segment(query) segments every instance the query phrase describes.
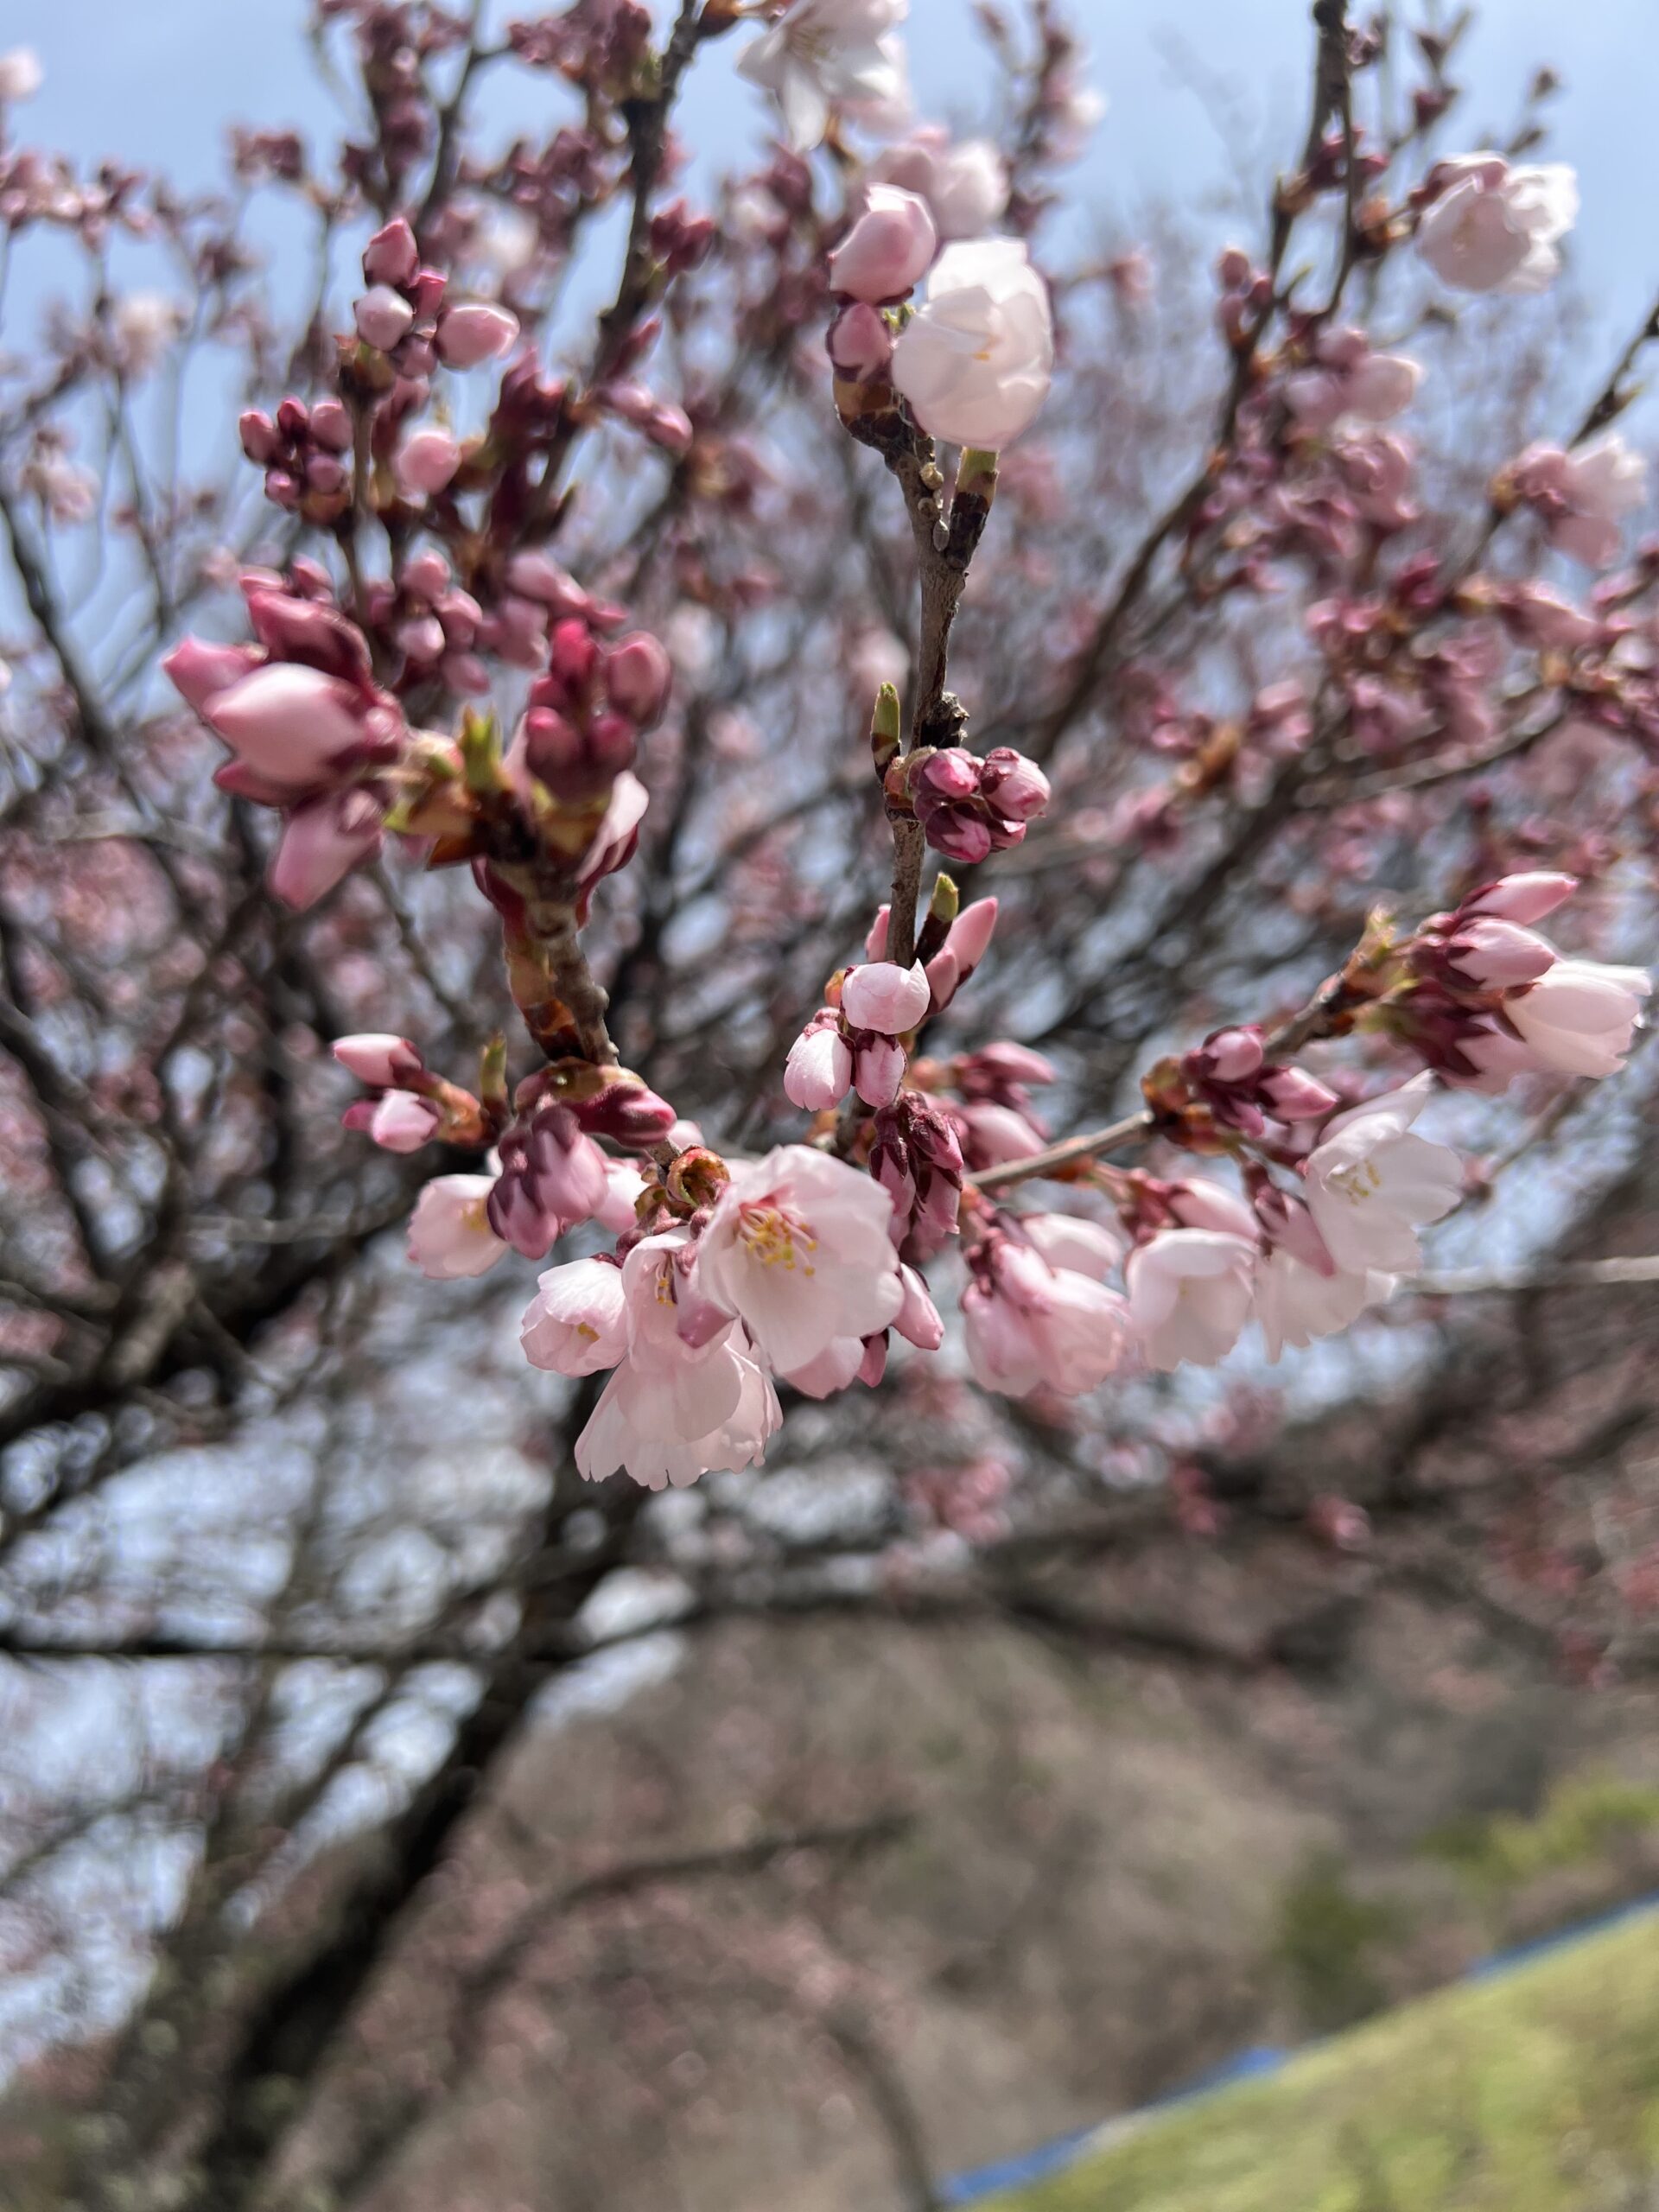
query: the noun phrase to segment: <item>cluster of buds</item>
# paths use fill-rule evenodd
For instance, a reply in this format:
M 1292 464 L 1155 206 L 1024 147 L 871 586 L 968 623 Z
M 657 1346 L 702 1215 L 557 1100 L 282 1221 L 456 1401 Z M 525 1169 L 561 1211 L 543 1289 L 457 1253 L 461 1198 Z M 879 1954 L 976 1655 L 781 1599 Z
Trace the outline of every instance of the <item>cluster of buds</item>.
M 350 454 L 354 435 L 348 409 L 338 398 L 324 397 L 309 407 L 291 396 L 280 403 L 274 417 L 261 410 L 247 410 L 238 419 L 242 448 L 248 459 L 264 470 L 264 494 L 275 504 L 318 524 L 328 524 L 345 512 L 352 499 Z
M 506 353 L 518 336 L 518 324 L 511 311 L 492 302 L 445 302 L 446 278 L 441 271 L 423 266 L 414 232 L 407 220 L 399 216 L 374 234 L 362 257 L 363 273 L 370 289 L 353 304 L 357 335 L 365 346 L 386 357 L 403 375 L 414 380 L 427 378 L 437 362 L 461 371 Z
M 486 618 L 476 599 L 455 584 L 445 555 L 429 546 L 404 560 L 395 585 L 382 580 L 368 584 L 365 595 L 368 616 L 378 632 L 390 638 L 404 657 L 404 684 L 413 685 L 435 679 L 457 694 L 479 695 L 490 690 L 489 671 L 474 649 Z
M 1453 911 L 1433 917 L 1397 954 L 1402 977 L 1382 1012 L 1387 1027 L 1408 1038 L 1427 1063 L 1453 1084 L 1497 1093 L 1518 1074 L 1606 1077 L 1621 1069 L 1651 982 L 1644 971 L 1563 956 L 1531 926 L 1560 907 L 1578 887 L 1571 875 L 1541 871 L 1511 875 L 1480 887 Z
M 982 759 L 961 746 L 938 748 L 918 747 L 888 768 L 885 780 L 889 803 L 912 812 L 930 846 L 948 859 L 971 864 L 1023 842 L 1030 821 L 1044 813 L 1051 789 L 1041 769 L 1012 747 L 997 747 Z
M 1160 1060 L 1143 1077 L 1142 1092 L 1163 1135 L 1189 1149 L 1210 1152 L 1226 1150 L 1229 1134 L 1258 1139 L 1265 1135 L 1269 1120 L 1287 1124 L 1324 1118 L 1338 1104 L 1335 1093 L 1305 1070 L 1294 1065 L 1268 1062 L 1262 1027 L 1250 1024 L 1218 1029 L 1188 1053 Z
M 373 1095 L 353 1103 L 342 1116 L 342 1127 L 367 1134 L 381 1148 L 398 1154 L 414 1153 L 433 1140 L 474 1149 L 491 1142 L 500 1118 L 479 1096 L 433 1074 L 425 1065 L 419 1050 L 410 1039 L 391 1033 L 365 1032 L 336 1040 L 333 1057 Z
M 556 622 L 548 640 L 546 666 L 530 688 L 528 705 L 508 758 L 510 767 L 518 764 L 559 804 L 580 806 L 603 797 L 634 761 L 639 736 L 659 721 L 668 702 L 672 668 L 665 649 L 652 634 L 639 630 L 609 640 L 601 636 L 590 615 L 571 613 Z
M 401 709 L 374 681 L 367 644 L 359 628 L 320 596 L 304 596 L 274 572 L 252 570 L 241 580 L 257 646 L 232 646 L 188 637 L 162 664 L 175 686 L 233 755 L 216 772 L 215 781 L 236 795 L 282 810 L 285 823 L 269 877 L 275 893 L 293 907 L 308 907 L 379 849 L 391 787 L 389 776 L 412 742 Z M 321 572 L 299 579 L 303 586 L 318 588 Z
M 1030 1087 L 1052 1083 L 1055 1071 L 1050 1061 L 1030 1047 L 1001 1039 L 957 1058 L 949 1068 L 949 1080 L 961 1103 L 948 1107 L 968 1166 L 976 1172 L 1034 1156 L 1047 1141 L 1047 1128 L 1036 1114 Z
M 950 1114 L 944 1108 L 916 1090 L 905 1089 L 875 1116 L 868 1171 L 892 1200 L 890 1236 L 906 1261 L 918 1265 L 938 1251 L 957 1231 L 965 1164 Z

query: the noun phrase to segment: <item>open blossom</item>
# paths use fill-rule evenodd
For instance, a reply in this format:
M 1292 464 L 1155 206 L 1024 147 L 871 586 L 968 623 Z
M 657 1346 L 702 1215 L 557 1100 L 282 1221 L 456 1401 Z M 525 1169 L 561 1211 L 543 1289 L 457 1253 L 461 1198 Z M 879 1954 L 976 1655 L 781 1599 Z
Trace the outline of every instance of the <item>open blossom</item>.
M 1007 168 L 997 148 L 987 139 L 953 141 L 944 128 L 924 124 L 905 141 L 883 150 L 869 166 L 873 181 L 899 186 L 921 198 L 929 207 L 939 239 L 946 242 L 983 236 L 1006 210 L 1010 189 Z
M 775 1391 L 741 1325 L 710 1312 L 680 1266 L 690 1242 L 688 1231 L 678 1229 L 642 1240 L 626 1258 L 620 1272 L 625 1308 L 626 1349 L 574 1449 L 578 1472 L 596 1482 L 622 1469 L 647 1489 L 687 1484 L 710 1470 L 733 1470 L 757 1462 L 782 1418 Z
M 1065 1395 L 1081 1395 L 1096 1388 L 1122 1364 L 1128 1343 L 1128 1310 L 1122 1299 L 1089 1273 L 1052 1262 L 1035 1247 L 999 1233 L 976 1255 L 962 1302 L 969 1364 L 981 1384 L 1011 1396 L 1024 1396 L 1045 1385 Z
M 476 1277 L 493 1267 L 509 1248 L 490 1228 L 486 1205 L 494 1179 L 484 1174 L 460 1174 L 434 1178 L 423 1185 L 408 1227 L 407 1257 L 429 1278 L 442 1280 Z
M 1236 1344 L 1251 1309 L 1257 1253 L 1255 1241 L 1223 1229 L 1183 1228 L 1160 1230 L 1130 1254 L 1125 1268 L 1131 1326 L 1149 1366 L 1167 1372 L 1183 1363 L 1213 1366 Z
M 622 1270 L 613 1261 L 595 1255 L 550 1269 L 540 1276 L 537 1294 L 523 1317 L 519 1338 L 527 1360 L 538 1368 L 575 1378 L 614 1366 L 627 1351 L 628 1335 Z
M 1254 1316 L 1261 1330 L 1268 1360 L 1276 1365 L 1287 1344 L 1299 1350 L 1348 1327 L 1365 1308 L 1385 1300 L 1394 1288 L 1394 1276 L 1376 1270 L 1319 1272 L 1284 1246 L 1275 1246 L 1261 1260 L 1256 1271 Z
M 1516 1037 L 1497 1036 L 1475 1045 L 1471 1054 L 1482 1066 L 1506 1073 L 1534 1071 L 1593 1077 L 1607 1077 L 1621 1070 L 1652 981 L 1645 970 L 1580 959 L 1558 958 L 1535 982 L 1503 1001 L 1502 1011 Z
M 1457 1205 L 1465 1188 L 1462 1167 L 1455 1152 L 1412 1134 L 1412 1126 L 1433 1091 L 1433 1077 L 1426 1071 L 1400 1088 L 1333 1117 L 1306 1164 L 1305 1197 L 1315 1225 L 1338 1268 L 1358 1273 L 1374 1269 L 1397 1274 L 1414 1271 L 1421 1259 L 1414 1229 L 1441 1218 Z
M 838 1338 L 870 1336 L 889 1325 L 899 1309 L 904 1295 L 890 1231 L 893 1205 L 886 1191 L 868 1174 L 808 1147 L 785 1145 L 753 1164 L 734 1168 L 701 1242 L 698 1274 L 702 1294 L 740 1319 L 760 1351 L 780 1374 L 804 1367 Z
M 1400 413 L 1411 401 L 1421 375 L 1420 365 L 1407 357 L 1373 353 L 1363 332 L 1345 327 L 1322 334 L 1315 344 L 1313 364 L 1285 379 L 1285 399 L 1299 422 L 1307 429 L 1324 430 L 1344 416 L 1378 424 Z
M 1557 242 L 1571 229 L 1578 213 L 1579 198 L 1574 172 L 1564 164 L 1512 168 L 1500 154 L 1480 152 L 1441 162 L 1433 174 L 1443 188 L 1421 216 L 1417 233 L 1418 251 L 1443 282 L 1457 289 L 1475 292 L 1535 293 L 1547 289 L 1561 264 Z
M 844 240 L 829 257 L 830 282 L 833 290 L 857 301 L 873 303 L 902 297 L 918 282 L 934 258 L 938 242 L 933 219 L 925 201 L 914 194 L 893 186 L 877 184 L 869 188 L 864 208 Z
M 1592 568 L 1605 568 L 1620 555 L 1623 519 L 1643 505 L 1647 493 L 1647 461 L 1614 432 L 1570 451 L 1540 443 L 1522 452 L 1509 474 L 1516 495 L 1539 511 L 1552 545 Z
M 946 245 L 929 276 L 925 301 L 894 345 L 892 378 L 929 435 L 963 445 L 998 449 L 1012 442 L 1034 419 L 1047 395 L 1053 365 L 1053 334 L 1047 287 L 1030 263 L 1023 241 L 990 238 Z
M 906 89 L 903 48 L 891 34 L 907 12 L 908 0 L 797 0 L 782 18 L 748 43 L 738 59 L 739 73 L 773 94 L 791 144 L 798 153 L 809 151 L 822 143 L 835 101 L 882 105 L 901 102 Z

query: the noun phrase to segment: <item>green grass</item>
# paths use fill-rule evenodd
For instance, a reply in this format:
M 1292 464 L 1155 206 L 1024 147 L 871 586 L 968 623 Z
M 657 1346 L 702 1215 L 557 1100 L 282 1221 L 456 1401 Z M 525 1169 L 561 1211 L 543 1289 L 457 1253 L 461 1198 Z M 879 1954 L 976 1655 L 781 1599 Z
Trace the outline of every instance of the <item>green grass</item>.
M 1659 1913 L 1647 1914 L 1486 1982 L 1459 1986 L 1372 2021 L 1298 2057 L 1271 2080 L 1227 2088 L 1147 2121 L 1058 2177 L 991 2201 L 995 2212 L 1647 2212 L 1659 2166 Z

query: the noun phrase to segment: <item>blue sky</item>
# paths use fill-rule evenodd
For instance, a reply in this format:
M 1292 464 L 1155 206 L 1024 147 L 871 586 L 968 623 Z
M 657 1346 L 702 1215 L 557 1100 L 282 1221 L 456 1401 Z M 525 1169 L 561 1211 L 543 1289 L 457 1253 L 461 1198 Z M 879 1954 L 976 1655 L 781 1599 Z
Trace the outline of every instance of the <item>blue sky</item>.
M 274 124 L 316 118 L 317 103 L 302 38 L 307 0 L 153 0 L 141 7 L 128 0 L 0 0 L 0 47 L 26 37 L 46 63 L 47 86 L 22 121 L 25 134 L 92 157 L 106 151 L 140 164 L 165 163 L 182 182 L 206 183 L 214 174 L 223 121 L 233 113 Z M 1309 34 L 1306 0 L 1074 0 L 1072 13 L 1095 47 L 1091 76 L 1111 105 L 1077 181 L 1090 197 L 1127 213 L 1146 194 L 1224 183 L 1229 161 L 1205 102 L 1180 83 L 1169 57 L 1173 41 L 1185 46 L 1224 99 L 1236 103 L 1257 149 L 1288 150 L 1300 125 Z M 1508 122 L 1532 66 L 1548 58 L 1567 81 L 1557 108 L 1558 153 L 1580 168 L 1586 201 L 1575 251 L 1583 277 L 1619 327 L 1634 321 L 1659 277 L 1659 237 L 1644 219 L 1656 195 L 1650 149 L 1659 78 L 1655 0 L 1592 0 L 1570 10 L 1555 0 L 1488 0 L 1461 71 L 1479 89 L 1456 134 L 1462 144 Z M 973 109 L 979 46 L 967 0 L 914 0 L 908 36 L 921 104 L 935 111 Z M 760 137 L 766 123 L 759 98 L 731 75 L 738 35 L 704 53 L 686 119 L 696 141 L 726 154 Z M 515 119 L 531 124 L 549 110 L 546 93 L 530 86 L 512 101 Z M 536 12 L 532 0 L 493 0 L 495 18 Z

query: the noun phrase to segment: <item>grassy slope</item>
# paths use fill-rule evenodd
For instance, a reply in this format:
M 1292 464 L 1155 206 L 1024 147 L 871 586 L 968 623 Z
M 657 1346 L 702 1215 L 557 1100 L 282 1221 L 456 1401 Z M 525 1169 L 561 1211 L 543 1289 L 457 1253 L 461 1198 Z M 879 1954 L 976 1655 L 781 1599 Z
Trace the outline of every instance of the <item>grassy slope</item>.
M 1659 1913 L 1649 1913 L 1488 1981 L 1460 1986 L 1368 2024 L 1298 2058 L 1272 2080 L 1228 2088 L 1158 2117 L 1058 2177 L 994 2201 L 995 2212 L 1592 2212 L 1656 2199 L 1630 2192 L 1659 2173 Z

